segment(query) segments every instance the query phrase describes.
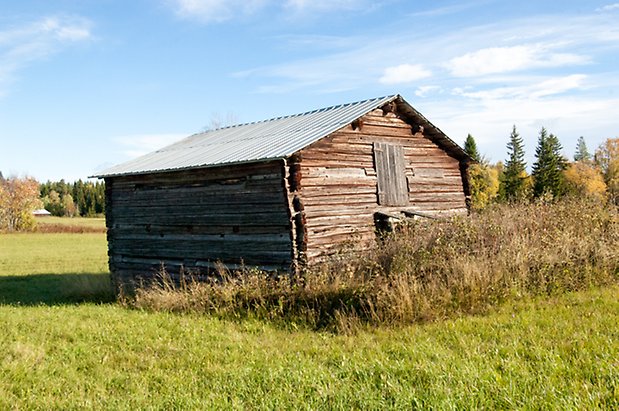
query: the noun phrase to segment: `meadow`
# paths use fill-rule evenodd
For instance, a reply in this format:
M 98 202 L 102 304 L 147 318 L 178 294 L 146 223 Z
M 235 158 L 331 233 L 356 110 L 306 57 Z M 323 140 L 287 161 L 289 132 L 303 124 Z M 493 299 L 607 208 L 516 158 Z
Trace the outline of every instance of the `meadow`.
M 0 234 L 0 409 L 200 409 L 209 408 L 254 409 L 468 409 L 479 408 L 618 409 L 619 403 L 619 287 L 614 284 L 558 294 L 513 298 L 479 316 L 467 315 L 418 324 L 361 328 L 350 334 L 340 334 L 255 318 L 233 319 L 194 312 L 176 312 L 137 308 L 117 303 L 112 296 L 106 265 L 104 233 Z
M 105 229 L 105 217 L 74 217 L 70 218 L 64 217 L 49 216 L 40 218 L 37 221 L 39 228 L 43 228 L 46 226 L 54 225 L 67 226 L 72 226 L 94 228 L 101 230 Z

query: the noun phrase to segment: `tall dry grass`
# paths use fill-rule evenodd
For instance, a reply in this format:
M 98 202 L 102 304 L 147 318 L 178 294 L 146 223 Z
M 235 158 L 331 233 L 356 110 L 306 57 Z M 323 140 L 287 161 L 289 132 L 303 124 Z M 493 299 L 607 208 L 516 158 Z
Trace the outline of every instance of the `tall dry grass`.
M 73 234 L 94 233 L 106 233 L 107 229 L 105 226 L 101 227 L 82 225 L 59 224 L 53 223 L 45 223 L 43 224 L 38 224 L 34 230 L 35 232 L 42 233 L 69 233 Z
M 555 294 L 619 281 L 619 211 L 595 202 L 572 199 L 550 204 L 497 205 L 473 216 L 434 221 L 415 221 L 380 239 L 376 246 L 359 254 L 343 251 L 326 262 L 310 268 L 301 276 L 291 278 L 248 269 L 231 273 L 222 267 L 216 275 L 206 281 L 197 281 L 186 275 L 179 284 L 162 275 L 161 280 L 139 289 L 127 303 L 136 307 L 158 310 L 209 313 L 228 318 L 255 317 L 312 327 L 347 331 L 361 324 L 391 324 L 424 321 L 451 316 L 460 313 L 479 313 L 507 299 L 543 294 Z

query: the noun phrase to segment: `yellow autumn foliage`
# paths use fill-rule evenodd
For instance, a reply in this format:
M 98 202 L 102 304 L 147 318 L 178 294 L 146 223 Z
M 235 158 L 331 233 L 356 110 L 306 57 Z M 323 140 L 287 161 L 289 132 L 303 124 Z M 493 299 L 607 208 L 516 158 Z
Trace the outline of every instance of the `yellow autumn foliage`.
M 11 178 L 0 181 L 0 231 L 25 231 L 32 230 L 37 225 L 31 212 L 41 205 L 39 198 L 39 183 L 35 180 L 31 178 Z
M 619 205 L 619 138 L 614 138 L 612 139 L 608 139 L 596 150 L 595 157 L 595 162 L 600 168 L 606 184 L 608 194 L 612 202 Z
M 469 167 L 469 181 L 471 196 L 471 207 L 474 209 L 483 209 L 495 200 L 497 197 L 499 189 L 499 172 L 497 168 L 489 165 L 481 164 L 474 164 Z
M 605 199 L 607 195 L 607 187 L 602 174 L 598 168 L 584 162 L 576 162 L 570 164 L 564 173 L 568 193 L 579 196 L 584 196 L 597 199 L 601 201 Z

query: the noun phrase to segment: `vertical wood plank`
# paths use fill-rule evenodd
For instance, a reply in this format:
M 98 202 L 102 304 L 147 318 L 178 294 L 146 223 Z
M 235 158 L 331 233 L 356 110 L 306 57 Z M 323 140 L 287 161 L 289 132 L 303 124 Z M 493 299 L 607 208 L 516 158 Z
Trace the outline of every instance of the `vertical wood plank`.
M 406 178 L 406 168 L 403 147 L 400 145 L 390 145 L 389 150 L 390 148 L 393 159 L 392 167 L 393 179 L 393 199 L 394 205 L 408 205 L 408 190 Z
M 379 142 L 373 142 L 375 167 L 377 174 L 377 186 L 378 204 L 388 206 L 402 206 L 408 204 L 408 190 L 405 173 L 404 151 L 402 146 Z

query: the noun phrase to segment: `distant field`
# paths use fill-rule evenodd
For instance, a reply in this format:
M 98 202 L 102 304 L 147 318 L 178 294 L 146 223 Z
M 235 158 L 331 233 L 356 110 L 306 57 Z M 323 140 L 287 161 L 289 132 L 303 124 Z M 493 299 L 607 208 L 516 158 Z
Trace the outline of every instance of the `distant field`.
M 93 218 L 75 217 L 71 218 L 67 217 L 57 217 L 51 216 L 49 217 L 45 217 L 37 218 L 36 220 L 38 224 L 43 226 L 52 224 L 61 225 L 68 225 L 85 227 L 100 228 L 105 228 L 105 218 L 101 217 Z
M 286 330 L 264 321 L 227 321 L 191 314 L 180 315 L 127 309 L 111 300 L 105 253 L 105 234 L 44 234 L 0 235 L 0 409 L 193 409 L 216 408 L 257 409 L 480 409 L 619 409 L 619 287 L 615 286 L 543 299 L 528 300 L 505 305 L 487 316 L 462 318 L 432 324 L 367 330 L 351 336 L 296 329 L 292 323 Z
M 34 232 L 41 233 L 106 233 L 105 218 L 83 218 L 77 217 L 73 218 L 63 217 L 45 217 L 36 219 L 37 223 Z

